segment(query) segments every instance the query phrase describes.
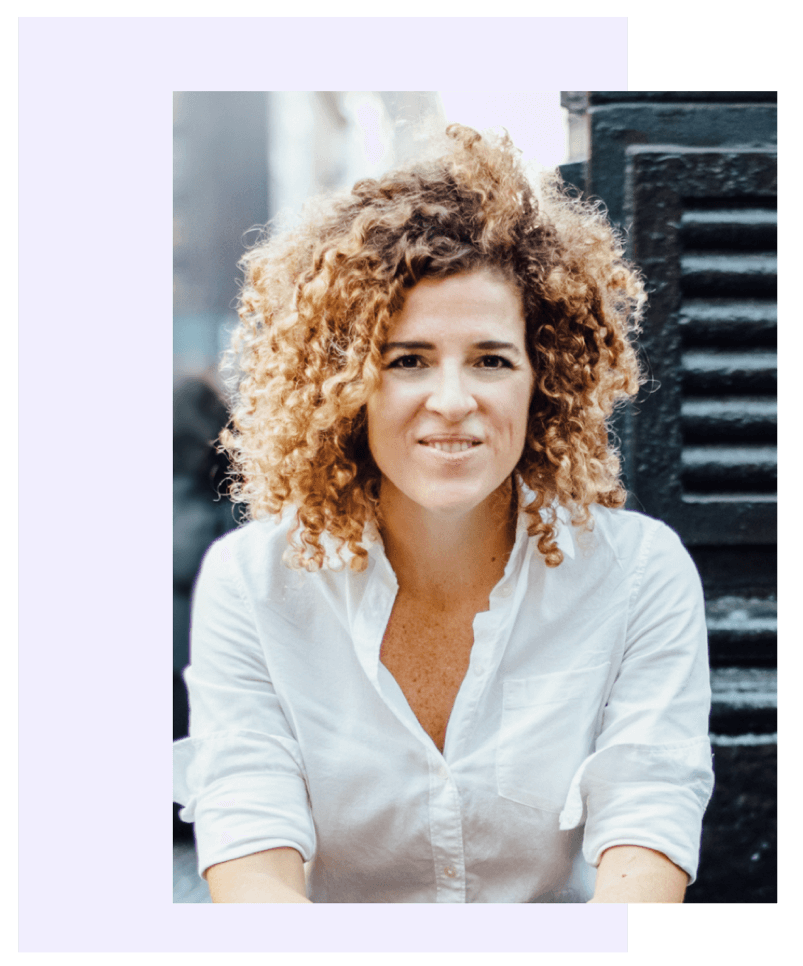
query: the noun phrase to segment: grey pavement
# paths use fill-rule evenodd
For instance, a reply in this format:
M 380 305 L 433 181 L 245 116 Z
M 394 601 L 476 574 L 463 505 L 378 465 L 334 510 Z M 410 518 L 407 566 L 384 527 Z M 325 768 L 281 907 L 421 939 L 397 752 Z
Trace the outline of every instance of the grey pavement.
M 212 903 L 207 884 L 198 874 L 195 847 L 194 842 L 175 842 L 173 846 L 173 903 Z

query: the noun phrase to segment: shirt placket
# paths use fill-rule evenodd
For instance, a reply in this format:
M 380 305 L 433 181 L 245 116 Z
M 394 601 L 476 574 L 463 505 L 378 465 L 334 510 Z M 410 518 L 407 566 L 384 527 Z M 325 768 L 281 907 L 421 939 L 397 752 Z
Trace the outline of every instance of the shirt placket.
M 489 610 L 477 614 L 474 621 L 474 639 L 468 671 L 457 697 L 448 726 L 444 751 L 453 763 L 467 750 L 463 746 L 475 717 L 476 709 L 488 680 L 495 674 L 510 636 L 526 590 L 532 548 L 525 542 L 524 535 L 520 535 L 509 565 L 503 578 L 491 594 Z
M 466 877 L 461 808 L 458 790 L 448 765 L 440 755 L 430 753 L 428 757 L 430 777 L 430 823 L 436 890 L 436 901 L 462 903 L 466 902 Z
M 435 902 L 465 902 L 466 883 L 461 810 L 458 790 L 447 764 L 423 730 L 401 713 L 395 702 L 388 702 L 379 680 L 379 657 L 382 639 L 395 598 L 396 590 L 395 578 L 386 561 L 380 558 L 376 563 L 363 601 L 356 616 L 352 629 L 354 644 L 361 663 L 376 690 L 404 726 L 422 744 L 429 773 L 429 821 L 436 890 Z
M 490 610 L 476 616 L 474 629 L 475 637 L 467 679 L 461 686 L 450 720 L 443 757 L 434 753 L 429 756 L 430 776 L 430 821 L 437 902 L 467 902 L 465 855 L 463 844 L 463 818 L 458 790 L 449 763 L 459 761 L 464 737 L 470 729 L 476 707 L 489 676 L 495 672 L 508 639 L 525 591 L 530 558 L 528 545 L 515 548 L 517 552 L 500 585 L 493 592 Z
M 383 554 L 379 554 L 363 601 L 356 616 L 352 632 L 358 656 L 374 687 L 399 720 L 424 746 L 429 773 L 429 824 L 437 902 L 466 903 L 466 874 L 461 803 L 456 782 L 446 758 L 440 754 L 422 729 L 402 715 L 394 702 L 388 702 L 379 680 L 379 659 L 382 637 L 391 613 L 397 590 L 395 576 Z M 452 762 L 459 754 L 466 723 L 470 722 L 488 676 L 495 672 L 521 602 L 526 584 L 529 559 L 528 547 L 516 546 L 505 577 L 492 594 L 490 611 L 478 615 L 475 624 L 475 639 L 468 674 L 471 678 L 461 687 L 453 712 L 457 712 L 456 733 L 451 721 L 444 750 Z

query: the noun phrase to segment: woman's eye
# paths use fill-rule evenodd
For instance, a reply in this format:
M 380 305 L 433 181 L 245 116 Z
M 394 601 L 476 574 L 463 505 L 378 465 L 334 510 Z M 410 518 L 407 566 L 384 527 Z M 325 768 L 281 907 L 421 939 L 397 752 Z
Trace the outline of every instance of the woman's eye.
M 399 359 L 394 359 L 388 367 L 388 369 L 416 369 L 415 365 L 408 366 L 402 365 L 402 363 L 411 361 L 415 363 L 419 356 L 399 356 Z
M 501 356 L 483 356 L 479 361 L 485 364 L 479 368 L 486 369 L 513 369 L 513 363 Z M 417 364 L 421 357 L 419 356 L 400 356 L 392 361 L 387 369 L 415 369 L 419 368 Z

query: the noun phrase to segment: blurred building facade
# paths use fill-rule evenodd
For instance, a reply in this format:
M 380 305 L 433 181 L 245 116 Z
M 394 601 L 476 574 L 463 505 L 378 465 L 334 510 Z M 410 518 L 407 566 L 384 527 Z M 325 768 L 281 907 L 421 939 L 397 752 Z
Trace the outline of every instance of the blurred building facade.
M 352 185 L 360 177 L 374 176 L 408 155 L 427 120 L 441 123 L 443 112 L 437 92 L 290 92 L 174 92 L 174 377 L 176 385 L 188 377 L 203 378 L 216 385 L 218 358 L 227 341 L 227 328 L 235 319 L 235 304 L 240 276 L 237 264 L 247 247 L 255 241 L 258 229 L 279 215 L 292 219 L 311 195 Z

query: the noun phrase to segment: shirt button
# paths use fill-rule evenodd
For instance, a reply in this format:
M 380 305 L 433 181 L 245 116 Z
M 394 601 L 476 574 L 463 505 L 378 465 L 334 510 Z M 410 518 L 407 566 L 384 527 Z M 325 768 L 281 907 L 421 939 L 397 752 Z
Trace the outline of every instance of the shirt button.
M 456 872 L 454 868 L 450 866 L 446 866 L 443 871 L 446 876 L 452 878 L 456 876 Z
M 512 594 L 512 587 L 508 584 L 501 588 L 499 592 L 500 596 L 507 598 Z
M 481 676 L 484 673 L 485 669 L 482 665 L 475 665 L 474 668 L 474 672 L 477 676 Z
M 448 777 L 448 770 L 445 766 L 441 766 L 438 773 L 439 777 L 445 781 Z

